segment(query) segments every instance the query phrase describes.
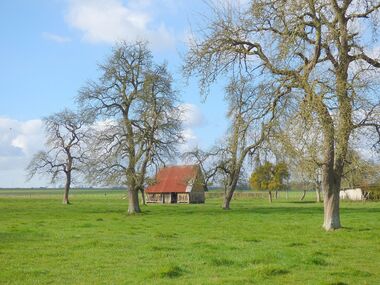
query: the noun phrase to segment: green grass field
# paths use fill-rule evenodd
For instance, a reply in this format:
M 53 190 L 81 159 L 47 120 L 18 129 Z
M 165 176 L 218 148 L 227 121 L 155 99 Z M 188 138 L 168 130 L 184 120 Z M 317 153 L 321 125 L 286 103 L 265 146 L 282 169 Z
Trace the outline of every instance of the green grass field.
M 105 192 L 101 191 L 72 191 L 72 205 L 67 206 L 61 205 L 61 192 L 42 190 L 0 190 L 0 284 L 380 284 L 380 202 L 342 202 L 341 217 L 344 228 L 334 232 L 324 232 L 321 227 L 323 216 L 322 204 L 312 203 L 312 195 L 304 202 L 298 202 L 295 196 L 290 200 L 279 199 L 270 205 L 266 199 L 254 199 L 242 198 L 232 201 L 232 211 L 222 211 L 220 198 L 209 199 L 203 205 L 154 205 L 144 206 L 142 215 L 126 216 L 127 201 L 122 199 L 124 191 Z

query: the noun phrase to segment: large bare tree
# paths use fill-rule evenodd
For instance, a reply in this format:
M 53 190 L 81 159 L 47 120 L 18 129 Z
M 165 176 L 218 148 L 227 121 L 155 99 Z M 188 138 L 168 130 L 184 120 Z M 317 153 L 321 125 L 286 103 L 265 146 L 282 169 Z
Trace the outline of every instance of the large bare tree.
M 141 212 L 138 196 L 139 190 L 143 193 L 149 170 L 154 165 L 162 164 L 176 153 L 176 146 L 181 140 L 181 127 L 180 114 L 177 107 L 177 96 L 172 87 L 172 78 L 167 69 L 165 64 L 159 65 L 153 63 L 151 53 L 144 42 L 137 42 L 133 44 L 122 42 L 116 46 L 105 64 L 100 65 L 101 77 L 96 81 L 92 81 L 80 90 L 79 101 L 84 111 L 95 115 L 97 119 L 97 135 L 92 146 L 93 158 L 90 163 L 89 178 L 94 181 L 110 184 L 121 183 L 127 186 L 129 203 L 128 213 L 132 214 Z
M 28 176 L 28 180 L 37 174 L 46 175 L 51 178 L 51 184 L 60 179 L 65 179 L 65 184 L 63 200 L 63 204 L 69 204 L 69 193 L 73 178 L 73 172 L 82 172 L 87 155 L 86 152 L 86 139 L 90 129 L 84 117 L 72 111 L 66 109 L 43 119 L 45 127 L 46 139 L 45 145 L 47 150 L 36 153 L 33 157 L 27 168 Z
M 269 80 L 275 83 L 279 89 L 289 88 L 291 92 L 283 93 L 288 99 L 293 111 L 315 115 L 321 127 L 323 155 L 322 162 L 322 187 L 324 194 L 324 220 L 323 227 L 328 230 L 341 228 L 339 209 L 339 193 L 350 136 L 360 128 L 371 129 L 377 136 L 375 143 L 379 141 L 380 134 L 379 119 L 379 98 L 374 87 L 379 83 L 378 69 L 380 65 L 379 57 L 370 52 L 374 47 L 368 30 L 376 31 L 380 6 L 380 1 L 348 0 L 302 0 L 298 1 L 268 0 L 252 0 L 245 6 L 214 6 L 214 17 L 210 17 L 204 33 L 194 37 L 194 42 L 190 47 L 185 66 L 186 75 L 197 75 L 204 90 L 221 75 L 239 65 L 245 66 L 247 71 L 264 81 Z

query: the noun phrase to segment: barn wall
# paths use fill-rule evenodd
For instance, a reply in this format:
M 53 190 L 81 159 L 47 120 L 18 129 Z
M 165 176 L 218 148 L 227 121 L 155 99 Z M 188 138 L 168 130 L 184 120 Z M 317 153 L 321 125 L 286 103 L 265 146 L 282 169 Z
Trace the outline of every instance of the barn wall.
M 189 203 L 190 201 L 189 197 L 189 193 L 178 193 L 177 199 L 177 203 Z
M 147 193 L 146 196 L 146 202 L 149 203 L 163 203 L 163 195 L 159 193 Z
M 164 200 L 163 200 L 165 204 L 167 204 L 171 203 L 171 193 L 167 193 L 163 194 L 163 196 Z

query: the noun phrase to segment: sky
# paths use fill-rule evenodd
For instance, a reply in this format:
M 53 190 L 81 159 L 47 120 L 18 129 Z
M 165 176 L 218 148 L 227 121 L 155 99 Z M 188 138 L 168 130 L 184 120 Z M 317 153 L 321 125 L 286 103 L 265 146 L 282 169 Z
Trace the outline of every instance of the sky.
M 215 85 L 207 99 L 201 97 L 195 79 L 191 79 L 188 83 L 181 75 L 182 60 L 186 51 L 186 42 L 191 35 L 191 31 L 198 28 L 206 9 L 204 2 L 199 0 L 57 0 L 14 0 L 0 2 L 0 30 L 2 38 L 0 48 L 0 187 L 30 187 L 49 186 L 49 180 L 42 178 L 35 178 L 27 182 L 25 169 L 33 154 L 44 148 L 44 131 L 41 119 L 65 108 L 75 108 L 74 99 L 79 89 L 86 84 L 86 80 L 95 80 L 99 76 L 97 65 L 109 56 L 115 42 L 122 40 L 133 42 L 137 40 L 148 40 L 156 63 L 166 62 L 174 77 L 174 88 L 179 91 L 182 104 L 186 112 L 184 116 L 184 135 L 187 141 L 180 149 L 185 150 L 197 145 L 207 147 L 223 136 L 227 126 L 223 96 L 223 87 Z

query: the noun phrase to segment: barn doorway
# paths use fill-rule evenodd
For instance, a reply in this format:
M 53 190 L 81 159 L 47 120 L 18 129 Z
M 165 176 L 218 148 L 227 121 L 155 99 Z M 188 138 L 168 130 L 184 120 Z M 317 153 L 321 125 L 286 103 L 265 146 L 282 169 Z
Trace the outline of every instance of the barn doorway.
M 171 193 L 171 203 L 177 203 L 177 193 Z

